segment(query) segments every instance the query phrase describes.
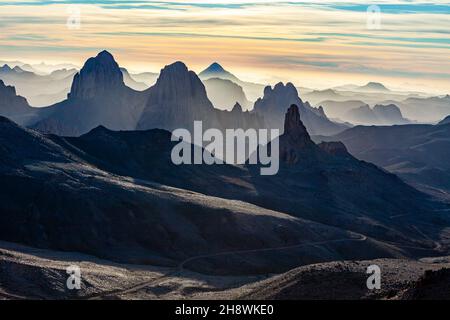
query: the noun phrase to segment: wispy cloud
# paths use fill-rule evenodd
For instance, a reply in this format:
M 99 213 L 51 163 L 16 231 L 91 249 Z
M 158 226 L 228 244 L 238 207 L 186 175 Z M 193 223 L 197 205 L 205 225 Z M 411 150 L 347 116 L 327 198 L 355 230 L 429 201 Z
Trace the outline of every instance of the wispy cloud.
M 377 1 L 381 11 L 381 28 L 377 30 L 367 29 L 367 5 L 355 0 L 325 2 L 320 0 L 303 1 L 233 0 L 204 1 L 200 0 L 181 1 L 111 0 L 90 1 L 86 0 L 38 0 L 6 1 L 0 0 L 1 52 L 6 57 L 29 59 L 68 59 L 79 64 L 98 49 L 109 49 L 116 53 L 121 64 L 142 68 L 157 68 L 176 59 L 182 59 L 195 69 L 200 69 L 214 59 L 235 67 L 236 72 L 245 78 L 250 73 L 258 74 L 262 78 L 288 78 L 296 82 L 315 81 L 319 84 L 325 80 L 334 79 L 333 74 L 338 73 L 337 80 L 352 77 L 358 81 L 380 77 L 387 81 L 404 78 L 404 82 L 413 83 L 419 76 L 421 81 L 428 80 L 442 89 L 449 90 L 448 77 L 450 73 L 450 61 L 447 57 L 450 49 L 450 2 L 441 0 L 432 1 L 384 0 Z M 72 30 L 66 26 L 69 5 L 77 5 L 81 13 L 81 28 Z

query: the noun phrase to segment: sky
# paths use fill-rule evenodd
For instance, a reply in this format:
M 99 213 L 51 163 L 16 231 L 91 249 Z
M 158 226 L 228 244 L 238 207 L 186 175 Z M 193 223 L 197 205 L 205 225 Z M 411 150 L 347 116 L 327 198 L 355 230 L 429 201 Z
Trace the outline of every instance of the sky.
M 106 0 L 96 1 L 36 0 L 0 1 L 0 60 L 19 60 L 31 63 L 45 62 L 49 63 L 70 62 L 81 66 L 86 59 L 105 49 L 114 55 L 118 63 L 133 72 L 158 71 L 164 66 L 178 60 L 185 62 L 191 70 L 199 72 L 211 63 L 216 61 L 243 80 L 270 83 L 291 81 L 298 86 L 313 88 L 323 88 L 352 83 L 356 85 L 378 80 L 393 89 L 421 91 L 442 94 L 450 93 L 450 1 L 415 1 L 411 0 L 391 1 L 272 1 L 259 0 L 211 1 L 190 0 L 186 1 Z

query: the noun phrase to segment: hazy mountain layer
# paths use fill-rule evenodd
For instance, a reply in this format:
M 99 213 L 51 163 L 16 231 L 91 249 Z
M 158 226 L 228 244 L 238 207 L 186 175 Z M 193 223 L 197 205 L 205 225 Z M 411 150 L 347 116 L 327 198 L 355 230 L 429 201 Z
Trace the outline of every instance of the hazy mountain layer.
M 229 80 L 222 79 L 218 78 L 210 78 L 210 79 L 203 81 L 206 89 L 209 100 L 212 102 L 215 108 L 223 110 L 232 110 L 233 106 L 238 103 L 242 106 L 244 110 L 248 110 L 253 108 L 253 104 L 247 99 L 242 87 Z
M 36 113 L 34 108 L 31 108 L 28 104 L 27 100 L 23 97 L 16 94 L 16 89 L 12 86 L 8 86 L 0 79 L 0 116 L 4 116 L 9 118 L 21 124 L 26 124 L 33 119 Z
M 0 69 L 0 78 L 7 84 L 15 87 L 19 95 L 26 97 L 28 101 L 32 106 L 40 107 L 50 105 L 65 99 L 70 88 L 76 69 L 62 69 L 46 75 L 40 75 L 33 72 L 23 70 L 22 68 L 17 66 L 11 70 L 7 64 Z
M 340 118 L 346 121 L 350 122 L 354 124 L 373 125 L 384 125 L 407 124 L 411 122 L 409 120 L 404 118 L 400 110 L 397 106 L 393 104 L 387 105 L 376 105 L 372 108 L 369 107 L 369 105 L 364 105 L 354 109 L 349 110 L 347 113 Z
M 332 134 L 337 133 L 348 127 L 342 124 L 335 123 L 328 119 L 321 108 L 313 108 L 307 103 L 303 103 L 303 102 L 298 95 L 297 89 L 290 83 L 285 84 L 279 83 L 273 87 L 267 86 L 264 90 L 264 96 L 255 102 L 254 112 L 263 116 L 268 127 L 271 128 L 278 128 L 282 133 L 284 115 L 288 105 L 295 104 L 299 106 L 302 119 L 308 131 L 313 134 L 318 134 L 320 131 L 323 134 Z
M 400 105 L 403 114 L 408 118 L 417 120 L 423 122 L 435 122 L 439 121 L 445 117 L 450 114 L 450 94 L 442 97 L 414 98 L 409 98 L 403 101 Z
M 353 155 L 360 159 L 374 163 L 396 174 L 410 182 L 434 189 L 448 195 L 450 191 L 450 125 L 444 124 L 442 125 L 410 125 L 386 127 L 368 127 L 358 126 L 331 137 L 317 137 L 316 140 L 337 140 L 342 141 Z

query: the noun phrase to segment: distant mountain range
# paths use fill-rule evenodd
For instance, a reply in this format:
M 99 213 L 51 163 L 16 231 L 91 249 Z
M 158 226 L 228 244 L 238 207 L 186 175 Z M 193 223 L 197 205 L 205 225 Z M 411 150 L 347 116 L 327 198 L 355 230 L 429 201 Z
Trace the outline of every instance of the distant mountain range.
M 334 90 L 343 91 L 352 91 L 373 92 L 386 92 L 391 91 L 387 88 L 382 83 L 376 82 L 369 82 L 366 84 L 361 86 L 355 85 L 346 85 L 338 86 L 333 88 Z
M 390 91 L 384 84 L 377 82 L 368 82 L 367 84 L 360 86 L 352 84 L 349 84 L 341 86 L 334 87 L 333 89 L 339 91 L 352 91 L 373 92 L 385 92 Z
M 93 58 L 88 59 L 82 69 L 73 76 L 64 77 L 66 71 L 60 70 L 48 76 L 60 79 L 73 78 L 67 98 L 56 104 L 34 110 L 32 118 L 18 122 L 48 133 L 70 136 L 80 135 L 100 125 L 116 130 L 126 130 L 160 128 L 171 130 L 177 128 L 191 128 L 195 120 L 203 120 L 205 128 L 234 128 L 238 123 L 246 128 L 262 128 L 266 127 L 282 129 L 283 110 L 291 103 L 297 103 L 308 130 L 316 134 L 334 134 L 348 127 L 344 125 L 332 122 L 321 108 L 314 108 L 300 99 L 296 90 L 292 85 L 288 86 L 288 96 L 283 97 L 284 93 L 278 90 L 279 85 L 275 86 L 272 98 L 267 97 L 270 87 L 265 88 L 265 96 L 257 102 L 258 106 L 269 104 L 273 111 L 265 112 L 265 108 L 257 108 L 251 112 L 236 112 L 236 110 L 247 110 L 252 107 L 240 86 L 228 80 L 217 78 L 204 80 L 209 90 L 209 94 L 197 75 L 180 62 L 164 67 L 155 84 L 147 89 L 145 83 L 137 82 L 126 69 L 120 68 L 110 53 L 103 51 Z M 208 98 L 208 94 L 216 104 L 223 104 L 224 109 L 231 110 L 237 103 L 239 107 L 232 112 L 217 110 Z M 207 74 L 225 72 L 217 63 Z M 275 105 L 270 102 L 276 95 L 280 96 Z M 38 77 L 32 73 L 31 77 Z
M 238 103 L 242 106 L 244 110 L 249 110 L 253 109 L 253 103 L 248 100 L 242 87 L 235 83 L 230 80 L 218 78 L 210 78 L 203 81 L 207 92 L 208 97 L 216 108 L 224 110 L 231 110 L 236 103 Z
M 11 119 L 16 122 L 22 124 L 26 124 L 33 120 L 36 113 L 36 108 L 29 107 L 27 100 L 23 97 L 16 94 L 16 89 L 12 86 L 8 86 L 0 79 L 0 114 Z
M 60 69 L 52 72 L 52 73 L 44 75 L 37 74 L 32 71 L 26 71 L 18 66 L 11 68 L 7 65 L 0 68 L 0 77 L 5 83 L 15 87 L 19 95 L 26 97 L 29 103 L 33 106 L 45 106 L 64 100 L 66 97 L 73 79 L 73 77 L 77 71 L 76 69 Z
M 407 124 L 411 122 L 409 120 L 404 118 L 400 110 L 397 106 L 393 104 L 387 105 L 375 105 L 372 109 L 368 105 L 364 105 L 354 109 L 349 110 L 342 118 L 344 120 L 350 122 L 354 124 L 377 125 L 394 125 Z
M 323 133 L 321 134 L 330 135 L 342 131 L 348 127 L 343 124 L 339 124 L 329 120 L 321 108 L 313 108 L 308 103 L 304 103 L 300 98 L 296 89 L 292 83 L 288 83 L 285 85 L 282 83 L 278 83 L 274 87 L 268 86 L 264 89 L 264 95 L 255 102 L 254 112 L 263 116 L 269 128 L 279 128 L 281 133 L 283 129 L 283 117 L 286 106 L 293 104 L 299 105 L 300 113 L 308 131 L 314 134 Z
M 9 61 L 1 60 L 0 65 L 7 65 L 13 67 L 19 67 L 23 70 L 35 73 L 39 75 L 47 75 L 57 70 L 66 69 L 79 69 L 76 65 L 70 63 L 48 64 L 43 62 L 36 64 L 31 64 L 25 63 L 21 61 Z
M 221 65 L 214 61 L 211 65 L 201 72 L 199 74 L 200 79 L 203 81 L 213 78 L 223 79 L 224 80 L 228 80 L 242 87 L 247 97 L 251 101 L 255 101 L 262 96 L 265 85 L 261 84 L 243 81 L 230 72 L 224 69 Z

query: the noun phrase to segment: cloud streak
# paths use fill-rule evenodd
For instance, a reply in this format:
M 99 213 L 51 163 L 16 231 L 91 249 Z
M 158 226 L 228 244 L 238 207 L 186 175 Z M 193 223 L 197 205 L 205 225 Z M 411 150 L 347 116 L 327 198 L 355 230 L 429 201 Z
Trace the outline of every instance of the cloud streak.
M 31 60 L 64 60 L 80 64 L 97 49 L 109 49 L 117 55 L 121 64 L 136 69 L 157 69 L 175 60 L 184 60 L 194 69 L 200 70 L 214 59 L 232 67 L 244 78 L 252 73 L 252 80 L 273 81 L 288 79 L 302 85 L 324 86 L 326 81 L 344 81 L 363 82 L 369 80 L 390 81 L 396 86 L 400 81 L 411 84 L 428 81 L 441 92 L 450 91 L 449 85 L 450 63 L 447 59 L 450 47 L 450 3 L 445 1 L 377 1 L 381 10 L 381 29 L 367 30 L 367 6 L 353 0 L 327 2 L 321 1 L 232 1 L 150 1 L 140 0 L 132 1 L 114 0 L 92 1 L 85 0 L 71 1 L 62 0 L 50 1 L 33 0 L 27 1 L 0 1 L 0 23 L 2 30 L 0 37 L 1 58 L 19 58 Z M 66 26 L 68 5 L 77 5 L 81 13 L 81 29 L 69 30 Z

